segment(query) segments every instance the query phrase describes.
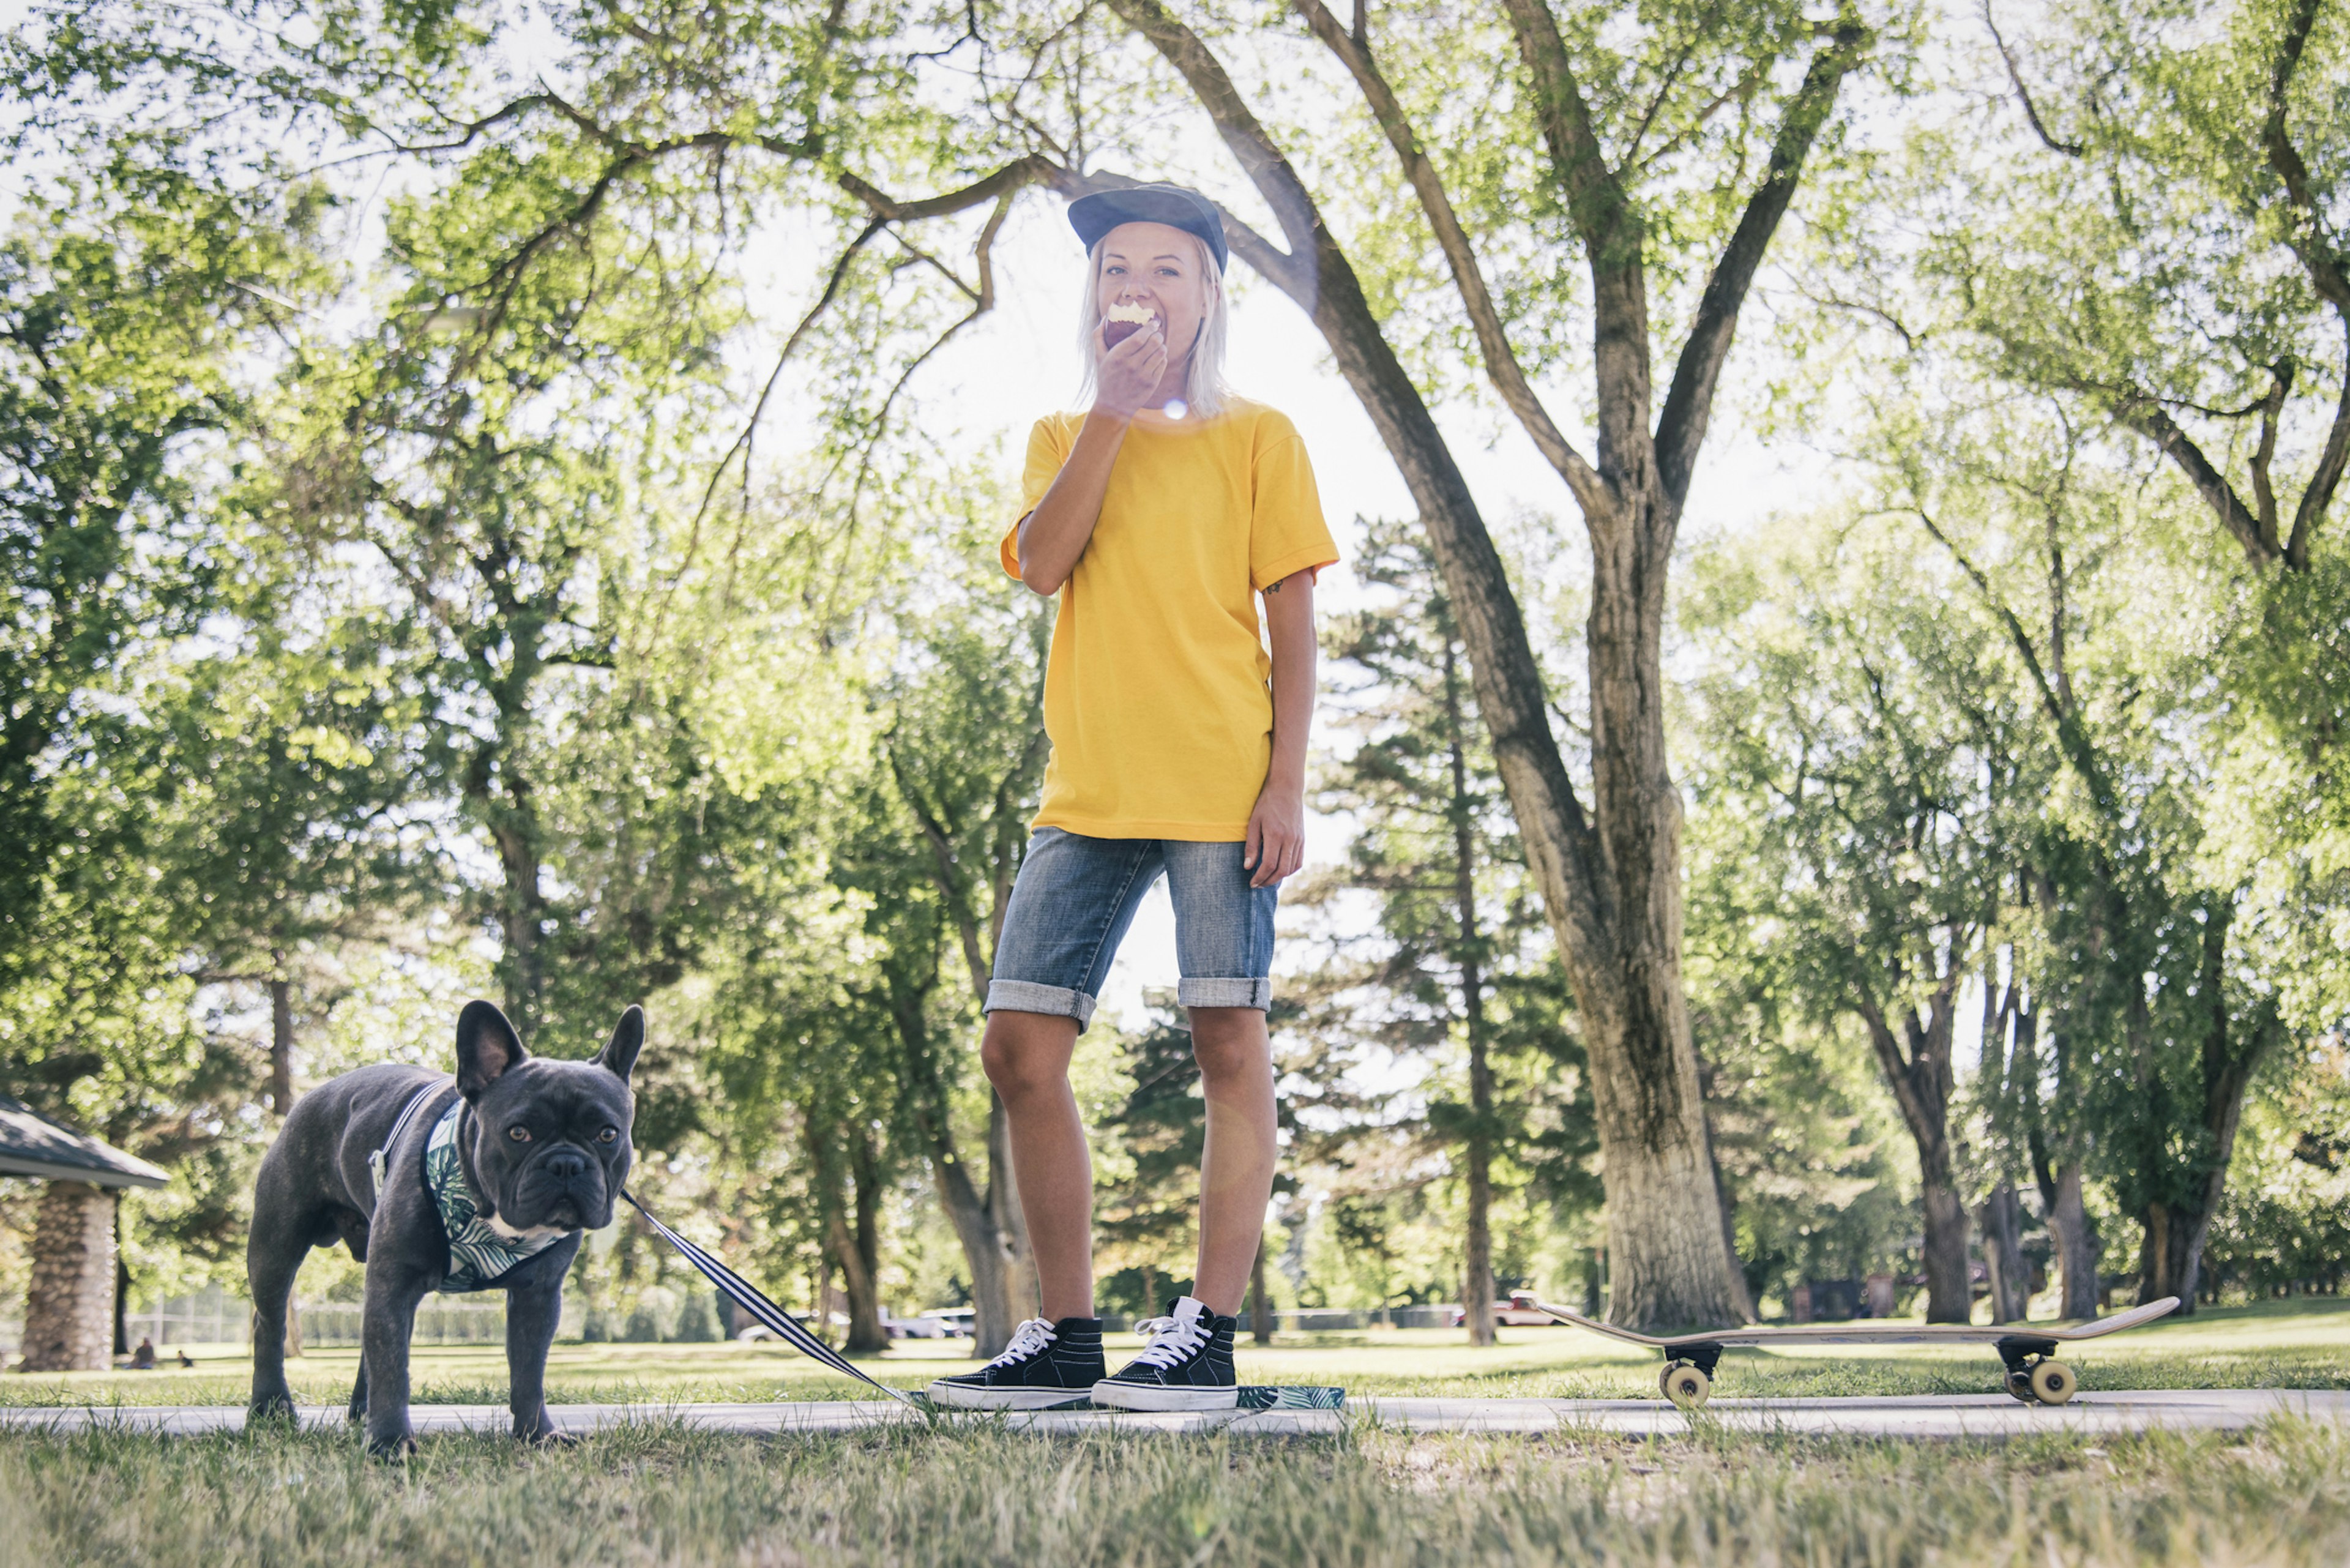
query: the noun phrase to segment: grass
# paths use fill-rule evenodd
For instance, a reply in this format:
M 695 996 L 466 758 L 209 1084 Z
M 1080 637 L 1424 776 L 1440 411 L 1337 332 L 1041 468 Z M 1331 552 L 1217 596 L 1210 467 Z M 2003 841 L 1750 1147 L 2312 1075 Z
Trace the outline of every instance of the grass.
M 62 1439 L 0 1438 L 0 1568 L 86 1563 L 209 1568 L 227 1561 L 273 1564 L 493 1563 L 831 1565 L 892 1563 L 1206 1565 L 1492 1563 L 2012 1565 L 2335 1563 L 2350 1559 L 2350 1438 L 2333 1429 L 2282 1421 L 2238 1437 L 2158 1435 L 2095 1443 L 2054 1436 L 1989 1446 L 1704 1437 L 1659 1443 L 1610 1438 L 1407 1438 L 1379 1433 L 1296 1442 L 1108 1435 L 1047 1440 L 986 1427 L 759 1441 L 645 1425 L 549 1452 L 484 1438 L 440 1438 L 404 1467 L 372 1463 L 339 1437 L 285 1434 L 174 1439 L 99 1432 Z
M 1241 1346 L 1240 1375 L 1248 1383 L 1338 1384 L 1359 1395 L 1654 1398 L 1659 1361 L 1652 1354 L 1567 1328 L 1505 1328 L 1493 1349 L 1471 1349 L 1461 1330 L 1380 1331 L 1283 1338 L 1271 1347 Z M 2304 1299 L 2203 1312 L 2068 1350 L 2066 1356 L 2092 1390 L 2163 1387 L 2350 1387 L 2350 1300 Z M 562 1345 L 550 1357 L 549 1398 L 555 1403 L 735 1401 L 858 1397 L 862 1388 L 775 1345 Z M 1726 1355 L 1716 1388 L 1721 1397 L 1996 1392 L 1997 1361 L 1988 1347 L 1826 1347 L 1802 1354 L 1738 1351 Z M 0 1376 L 0 1406 L 242 1404 L 249 1388 L 250 1363 L 241 1354 L 200 1355 L 195 1369 Z M 507 1375 L 500 1345 L 418 1349 L 413 1377 L 419 1403 L 504 1403 Z M 878 1378 L 909 1389 L 968 1366 L 966 1342 L 910 1341 L 861 1364 Z M 357 1365 L 357 1350 L 317 1350 L 289 1365 L 289 1378 L 301 1402 L 333 1406 L 347 1399 Z M 1110 1335 L 1112 1361 L 1141 1342 Z
M 1128 1564 L 1649 1563 L 2101 1568 L 2107 1564 L 2333 1564 L 2350 1560 L 2350 1432 L 2281 1418 L 2250 1432 L 1923 1443 L 1699 1432 L 1685 1438 L 1413 1436 L 1358 1425 L 1343 1438 L 1288 1441 L 1107 1433 L 1051 1439 L 980 1423 L 825 1438 L 743 1438 L 649 1420 L 562 1449 L 528 1449 L 495 1437 L 436 1436 L 405 1466 L 368 1461 L 345 1431 L 168 1438 L 121 1432 L 0 1435 L 0 1566 L 591 1562 L 600 1564 Z M 1654 1397 L 1653 1360 L 1578 1332 L 1522 1329 L 1485 1352 L 1437 1331 L 1320 1336 L 1242 1352 L 1250 1381 L 1339 1382 L 1360 1393 Z M 2090 1386 L 2350 1386 L 2350 1306 L 2298 1301 L 2210 1314 L 2082 1348 Z M 849 1397 L 856 1389 L 771 1346 L 558 1346 L 552 1376 L 556 1398 L 663 1401 Z M 1726 1393 L 1986 1392 L 1993 1362 L 1982 1353 L 1890 1349 L 1842 1356 L 1739 1354 L 1725 1365 Z M 240 1403 L 247 1365 L 225 1355 L 190 1370 L 0 1378 L 0 1403 Z M 479 1347 L 421 1352 L 419 1385 L 426 1401 L 504 1402 L 503 1353 Z M 305 1399 L 340 1402 L 355 1354 L 317 1351 L 296 1365 Z M 867 1364 L 900 1386 L 967 1364 L 919 1342 Z

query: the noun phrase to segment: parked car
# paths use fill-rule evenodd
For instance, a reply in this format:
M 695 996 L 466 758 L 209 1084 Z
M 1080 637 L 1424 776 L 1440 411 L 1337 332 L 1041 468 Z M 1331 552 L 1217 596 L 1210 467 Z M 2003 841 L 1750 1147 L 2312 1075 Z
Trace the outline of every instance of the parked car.
M 944 1323 L 934 1317 L 924 1315 L 912 1318 L 889 1317 L 884 1320 L 889 1335 L 895 1338 L 943 1339 L 951 1336 L 951 1332 Z
M 1534 1305 L 1534 1293 L 1520 1291 L 1512 1293 L 1508 1300 L 1493 1303 L 1493 1314 L 1496 1324 L 1518 1326 L 1563 1325 L 1560 1320 L 1552 1317 Z M 1465 1326 L 1467 1316 L 1465 1309 L 1455 1307 L 1451 1319 L 1452 1327 Z
M 936 1321 L 941 1324 L 945 1334 L 955 1337 L 975 1337 L 975 1309 L 969 1307 L 928 1309 L 920 1314 L 923 1319 Z

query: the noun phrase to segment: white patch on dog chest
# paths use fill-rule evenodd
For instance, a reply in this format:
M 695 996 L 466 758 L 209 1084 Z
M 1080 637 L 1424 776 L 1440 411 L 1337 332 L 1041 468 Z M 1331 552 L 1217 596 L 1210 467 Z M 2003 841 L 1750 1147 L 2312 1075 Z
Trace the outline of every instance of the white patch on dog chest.
M 509 1225 L 494 1214 L 482 1216 L 484 1223 L 501 1239 L 523 1246 L 542 1248 L 555 1240 L 571 1233 L 567 1228 L 542 1225 L 518 1229 Z

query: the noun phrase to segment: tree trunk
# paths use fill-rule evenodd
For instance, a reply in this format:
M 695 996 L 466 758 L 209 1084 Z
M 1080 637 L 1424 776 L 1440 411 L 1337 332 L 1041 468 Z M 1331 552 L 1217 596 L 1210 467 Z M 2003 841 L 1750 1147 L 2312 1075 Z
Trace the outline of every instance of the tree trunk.
M 1465 716 L 1453 639 L 1448 628 L 1442 650 L 1451 783 L 1450 815 L 1453 831 L 1455 915 L 1463 1014 L 1467 1036 L 1471 1122 L 1465 1152 L 1465 1219 L 1461 1293 L 1465 1324 L 1471 1346 L 1487 1347 L 1495 1343 L 1490 1225 L 1493 1096 L 1482 989 L 1482 944 L 1476 893 L 1476 839 L 1468 777 Z
M 2020 1200 L 2012 1183 L 2002 1182 L 1986 1199 L 1980 1211 L 1983 1257 L 1988 1279 L 1991 1322 L 2001 1324 L 2023 1321 L 2028 1317 L 2029 1283 L 2021 1250 L 2022 1211 Z
M 113 1355 L 129 1356 L 132 1348 L 128 1338 L 127 1304 L 132 1282 L 122 1243 L 120 1205 L 118 1201 L 114 1206 L 113 1233 L 116 1265 L 111 1316 Z
M 836 1202 L 827 1233 L 828 1249 L 840 1272 L 850 1320 L 846 1345 L 848 1352 L 879 1354 L 888 1348 L 889 1340 L 879 1296 L 879 1211 L 880 1179 L 870 1138 L 861 1132 L 848 1141 L 854 1228 Z
M 1254 1343 L 1262 1347 L 1273 1344 L 1274 1330 L 1274 1314 L 1266 1286 L 1266 1259 L 1264 1243 L 1261 1237 L 1252 1272 L 1251 1293 L 1252 1334 Z
M 1971 1301 L 1968 1262 L 1968 1219 L 1966 1208 L 1950 1176 L 1946 1151 L 1921 1180 L 1921 1198 L 1924 1215 L 1923 1258 L 1929 1297 L 1927 1319 L 1929 1323 L 1965 1324 L 1971 1318 Z
M 906 1085 L 940 1198 L 961 1246 L 970 1275 L 977 1351 L 987 1358 L 1002 1352 L 1018 1324 L 1037 1306 L 1036 1288 L 1019 1212 L 1002 1102 L 991 1090 L 988 1137 L 991 1173 L 988 1191 L 980 1190 L 961 1154 L 925 1012 L 927 992 L 914 991 L 893 973 L 889 1001 L 902 1048 Z
M 279 971 L 267 982 L 271 1003 L 272 1025 L 270 1094 L 270 1109 L 282 1120 L 290 1111 L 293 1101 L 293 1060 L 294 1029 L 290 997 L 291 982 L 283 973 L 283 955 L 273 955 L 274 966 Z
M 888 1348 L 888 1335 L 879 1303 L 878 1272 L 844 1216 L 835 1212 L 827 1228 L 827 1251 L 839 1271 L 850 1321 L 845 1348 L 852 1354 L 879 1353 Z
M 1875 999 L 1864 992 L 1854 1002 L 1866 1025 L 1876 1054 L 1918 1152 L 1924 1227 L 1922 1251 L 1929 1294 L 1928 1322 L 1962 1324 L 1970 1319 L 1966 1209 L 1952 1178 L 1947 1110 L 1955 1087 L 1951 1054 L 1957 989 L 1963 971 L 1953 962 L 1929 996 L 1925 1018 L 1906 1004 L 1900 1016 L 1902 1037 L 1897 1037 Z
M 1468 1150 L 1467 1189 L 1468 1210 L 1463 1252 L 1462 1294 L 1465 1320 L 1471 1346 L 1490 1346 L 1495 1343 L 1494 1285 L 1492 1264 L 1489 1217 L 1491 1193 L 1489 1152 L 1483 1137 L 1472 1137 Z
M 503 812 L 493 832 L 504 876 L 498 913 L 504 949 L 499 965 L 506 1012 L 527 1043 L 539 1020 L 539 1001 L 543 989 L 543 960 L 540 949 L 545 909 L 537 841 L 537 826 L 527 784 L 517 777 L 507 783 L 512 807 Z
M 32 1280 L 26 1305 L 21 1370 L 27 1372 L 103 1370 L 110 1366 L 116 1274 L 114 1194 L 91 1184 L 55 1181 L 48 1183 L 37 1206 L 32 1251 Z
M 2078 1160 L 2058 1167 L 2042 1185 L 2045 1223 L 2056 1246 L 2061 1283 L 2060 1317 L 2066 1320 L 2089 1320 L 2099 1316 L 2099 1274 L 2102 1246 L 2085 1208 L 2082 1189 L 2083 1171 Z
M 2271 1003 L 2246 1030 L 2236 1029 L 2226 994 L 2224 962 L 2233 904 L 2225 903 L 2203 923 L 2203 961 L 2197 994 L 2208 1011 L 2200 1053 L 2202 1104 L 2199 1119 L 2199 1145 L 2191 1157 L 2195 1166 L 2184 1201 L 2154 1200 L 2146 1207 L 2137 1295 L 2141 1303 L 2168 1295 L 2178 1298 L 2178 1316 L 2196 1311 L 2201 1259 L 2210 1223 L 2221 1201 L 2245 1096 L 2255 1068 L 2282 1032 Z
M 1006 1255 L 1001 1322 L 1006 1343 L 1018 1322 L 1040 1311 L 1040 1291 L 1018 1190 L 1009 1132 L 1008 1113 L 1000 1096 L 991 1088 L 989 1097 L 987 1204 L 990 1221 Z

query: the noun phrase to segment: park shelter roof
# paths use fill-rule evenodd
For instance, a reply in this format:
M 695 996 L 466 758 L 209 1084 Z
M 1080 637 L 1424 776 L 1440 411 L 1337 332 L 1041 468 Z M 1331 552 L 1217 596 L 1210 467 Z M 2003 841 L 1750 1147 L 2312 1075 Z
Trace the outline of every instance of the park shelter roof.
M 0 1176 L 19 1176 L 48 1180 L 78 1181 L 107 1188 L 141 1187 L 161 1188 L 171 1180 L 168 1172 L 95 1137 L 76 1131 L 37 1113 L 4 1093 L 0 1093 Z

